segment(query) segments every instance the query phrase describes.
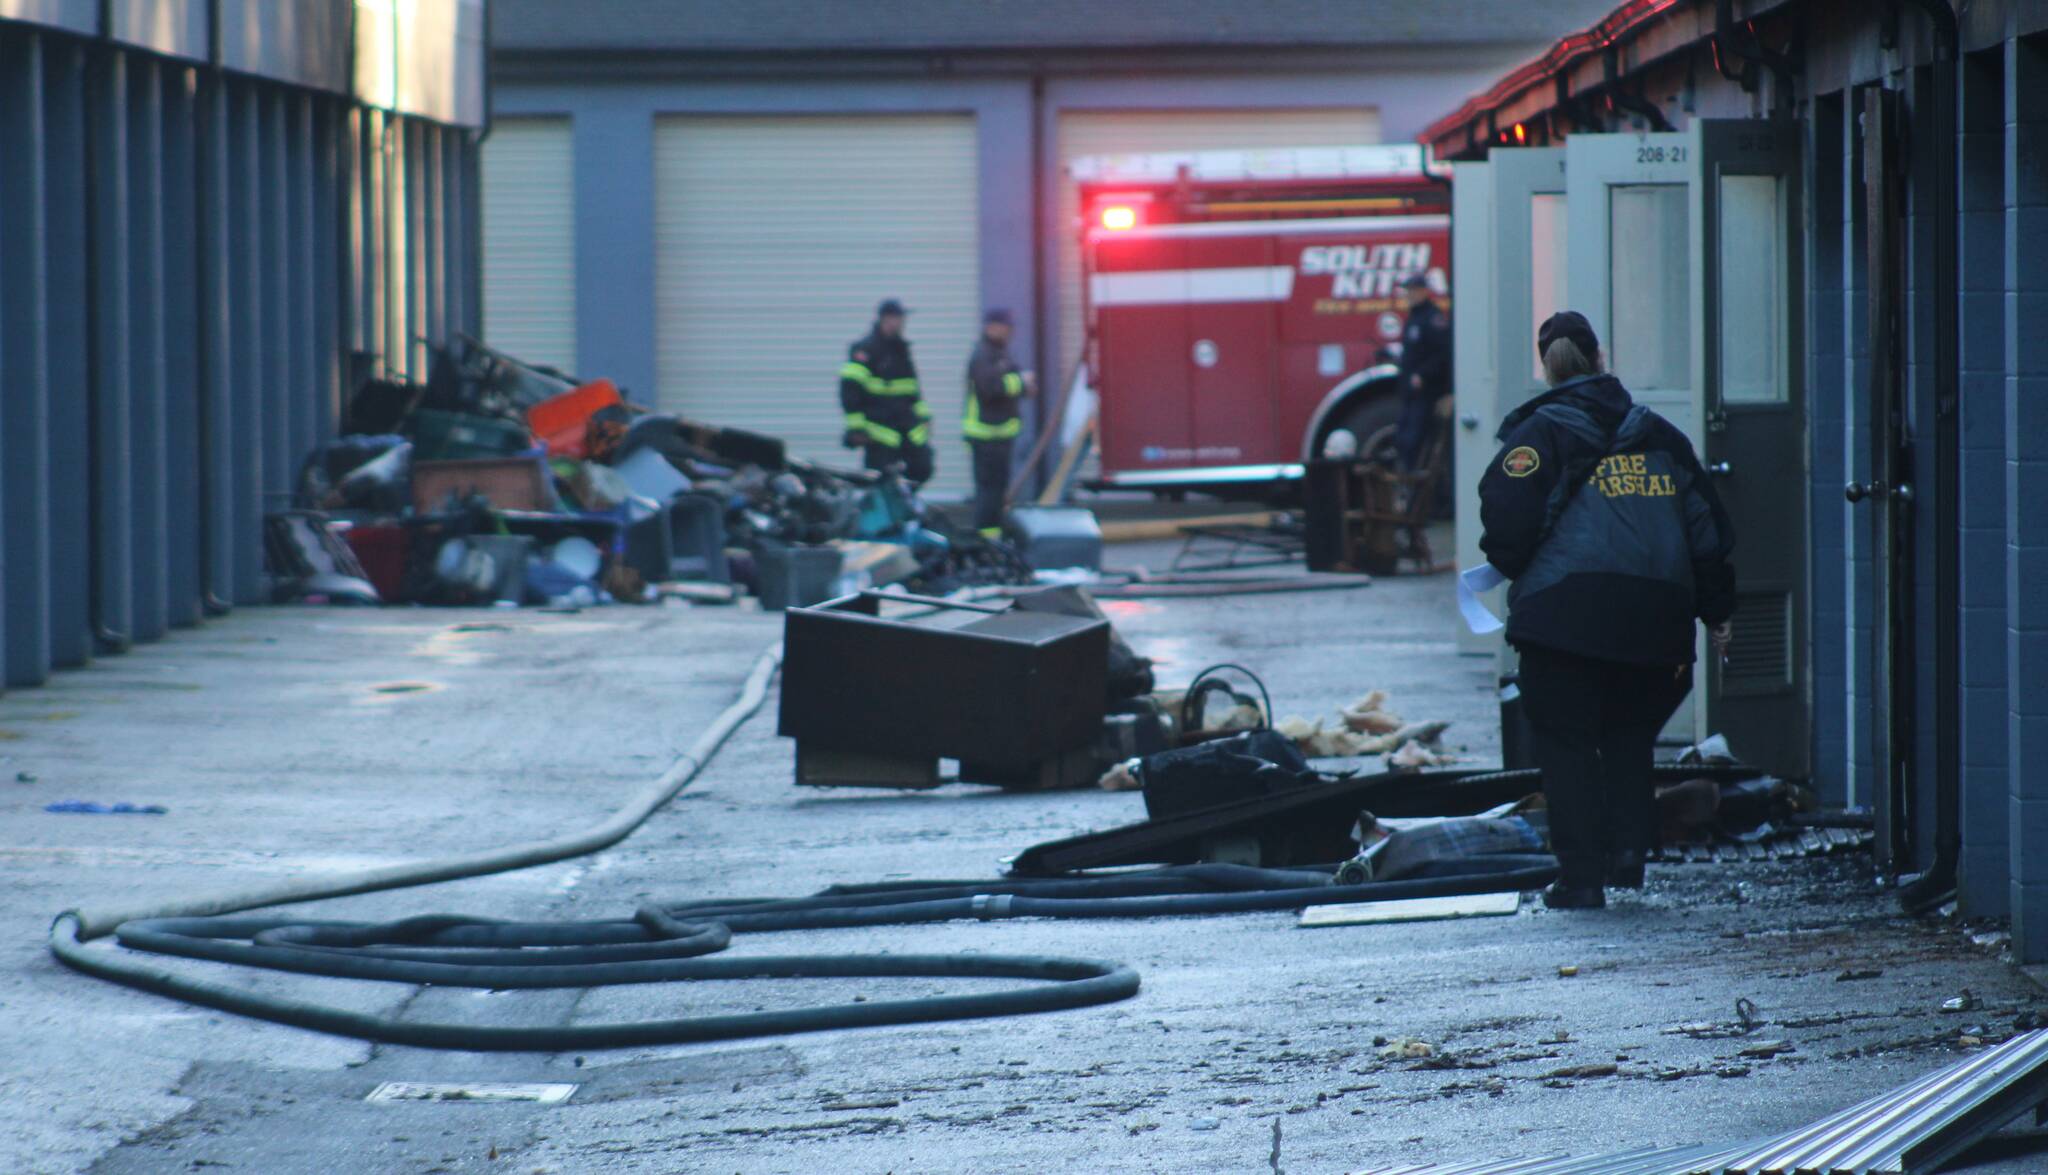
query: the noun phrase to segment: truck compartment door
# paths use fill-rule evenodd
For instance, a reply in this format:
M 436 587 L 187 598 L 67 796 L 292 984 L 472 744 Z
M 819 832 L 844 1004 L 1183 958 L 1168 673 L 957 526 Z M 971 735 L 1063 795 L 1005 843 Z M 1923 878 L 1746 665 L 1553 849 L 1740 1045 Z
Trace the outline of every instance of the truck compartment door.
M 1293 461 L 1294 446 L 1279 447 L 1275 442 L 1277 399 L 1272 393 L 1277 376 L 1279 313 L 1292 289 L 1293 267 L 1276 265 L 1274 241 L 1265 236 L 1188 237 L 1185 254 L 1191 285 L 1187 310 L 1189 400 L 1192 411 L 1195 452 L 1192 465 L 1227 466 Z
M 1099 402 L 1098 423 L 1104 469 L 1122 471 L 1177 467 L 1190 462 L 1194 445 L 1193 416 L 1189 402 L 1188 292 L 1184 242 L 1175 238 L 1098 237 L 1089 242 L 1095 252 L 1087 298 L 1091 329 L 1095 332 L 1093 351 L 1100 369 L 1094 373 Z

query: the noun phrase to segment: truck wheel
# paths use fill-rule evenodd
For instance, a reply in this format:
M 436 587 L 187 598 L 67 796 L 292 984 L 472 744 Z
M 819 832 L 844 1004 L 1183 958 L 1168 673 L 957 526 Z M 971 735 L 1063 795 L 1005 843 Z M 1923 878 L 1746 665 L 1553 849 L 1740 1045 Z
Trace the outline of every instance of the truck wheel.
M 1315 455 L 1320 456 L 1329 433 L 1339 428 L 1351 431 L 1358 441 L 1357 456 L 1363 460 L 1381 460 L 1390 465 L 1396 461 L 1395 436 L 1400 414 L 1399 398 L 1390 393 L 1371 397 L 1347 407 L 1336 419 L 1332 427 L 1316 440 Z

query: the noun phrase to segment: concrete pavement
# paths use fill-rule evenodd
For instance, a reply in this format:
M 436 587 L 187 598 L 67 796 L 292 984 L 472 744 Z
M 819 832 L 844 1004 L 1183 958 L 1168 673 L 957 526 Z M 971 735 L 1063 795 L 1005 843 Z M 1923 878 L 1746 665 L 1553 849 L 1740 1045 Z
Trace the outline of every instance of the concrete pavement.
M 1144 975 L 1139 997 L 1107 1007 L 1031 1017 L 571 1056 L 470 1054 L 378 1047 L 191 1009 L 66 972 L 43 954 L 42 932 L 57 909 L 503 844 L 588 824 L 661 771 L 729 699 L 780 620 L 730 609 L 614 609 L 584 613 L 255 610 L 0 701 L 0 1020 L 10 1027 L 0 1063 L 0 1171 L 807 1171 L 1270 1170 L 1277 1122 L 1281 1166 L 1292 1172 L 1342 1171 L 1398 1160 L 1489 1157 L 1740 1139 L 1816 1118 L 1955 1058 L 1967 1027 L 2001 1035 L 2036 1005 L 2036 989 L 1951 924 L 1898 919 L 1862 857 L 1786 865 L 1652 867 L 1652 888 L 1602 913 L 1309 931 L 1280 914 L 1107 923 L 1015 922 L 741 937 L 734 952 L 945 951 L 1039 952 L 1123 959 Z M 804 792 L 791 786 L 791 749 L 773 735 L 772 700 L 686 793 L 620 846 L 589 859 L 472 881 L 317 904 L 316 916 L 371 919 L 442 910 L 525 919 L 620 917 L 644 899 L 802 894 L 834 881 L 993 875 L 1001 858 L 1037 841 L 1140 818 L 1141 800 L 1127 793 L 1008 794 L 958 785 L 929 793 Z M 1483 761 L 1498 755 L 1488 666 L 1454 655 L 1448 578 L 1384 581 L 1354 593 L 1111 604 L 1119 628 L 1175 682 L 1220 659 L 1264 672 L 1280 711 L 1316 715 L 1377 686 L 1406 717 L 1451 719 L 1449 742 Z M 419 1017 L 524 1023 L 634 1018 L 937 992 L 937 982 L 790 981 L 504 994 L 237 974 L 236 982 Z M 392 1080 L 576 1082 L 564 1105 L 365 1104 L 371 1088 Z M 51 815 L 42 806 L 62 798 L 164 803 L 165 816 Z M 1382 1060 L 1387 1042 L 1428 1041 L 1431 1059 Z M 1948 1015 L 1939 1004 L 1967 987 L 1982 1010 Z M 1753 1001 L 1762 1025 L 1737 1032 L 1737 999 Z

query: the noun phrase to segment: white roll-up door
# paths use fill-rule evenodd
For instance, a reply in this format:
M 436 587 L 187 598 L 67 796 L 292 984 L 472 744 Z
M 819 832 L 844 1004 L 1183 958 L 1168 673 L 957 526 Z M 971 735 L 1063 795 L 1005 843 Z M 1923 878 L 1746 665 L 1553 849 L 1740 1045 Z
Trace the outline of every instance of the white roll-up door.
M 486 343 L 522 360 L 577 371 L 572 127 L 569 118 L 498 118 L 482 149 L 483 330 Z
M 837 399 L 837 375 L 849 344 L 867 332 L 879 300 L 896 297 L 911 309 L 907 333 L 933 419 L 938 473 L 926 492 L 937 499 L 963 496 L 972 479 L 959 427 L 966 358 L 979 329 L 977 133 L 972 116 L 675 116 L 662 117 L 656 125 L 657 393 L 661 408 L 702 420 L 783 437 L 796 455 L 838 467 L 857 467 L 858 455 L 840 446 L 843 418 Z
M 1379 112 L 1371 106 L 1261 110 L 1221 109 L 1175 111 L 1063 111 L 1058 118 L 1058 146 L 1062 170 L 1058 190 L 1057 230 L 1065 234 L 1058 256 L 1057 275 L 1059 302 L 1059 368 L 1062 378 L 1071 372 L 1085 341 L 1082 322 L 1081 257 L 1078 192 L 1065 173 L 1066 161 L 1079 157 L 1187 151 L 1371 145 L 1380 142 Z

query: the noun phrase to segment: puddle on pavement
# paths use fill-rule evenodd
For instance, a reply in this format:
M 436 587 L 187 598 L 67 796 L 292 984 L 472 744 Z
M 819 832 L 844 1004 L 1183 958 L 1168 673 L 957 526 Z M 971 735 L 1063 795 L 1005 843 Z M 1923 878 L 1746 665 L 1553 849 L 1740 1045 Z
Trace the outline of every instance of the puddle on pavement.
M 1145 635 L 1138 639 L 1143 647 L 1143 654 L 1157 666 L 1169 666 L 1190 663 L 1193 659 L 1192 646 L 1190 641 L 1181 637 Z
M 427 681 L 405 680 L 379 683 L 368 686 L 370 697 L 358 700 L 371 703 L 388 702 L 402 696 L 440 691 L 445 687 L 439 683 Z
M 1097 602 L 1104 613 L 1114 619 L 1127 619 L 1159 613 L 1164 609 L 1156 602 L 1131 600 L 1102 600 Z
M 582 633 L 616 633 L 619 626 L 601 621 L 562 622 L 546 623 L 544 628 L 532 622 L 480 621 L 459 622 L 430 633 L 410 650 L 410 655 L 429 658 L 441 664 L 458 665 L 478 665 L 499 652 L 499 647 L 491 643 L 492 638 L 543 630 L 550 639 Z

